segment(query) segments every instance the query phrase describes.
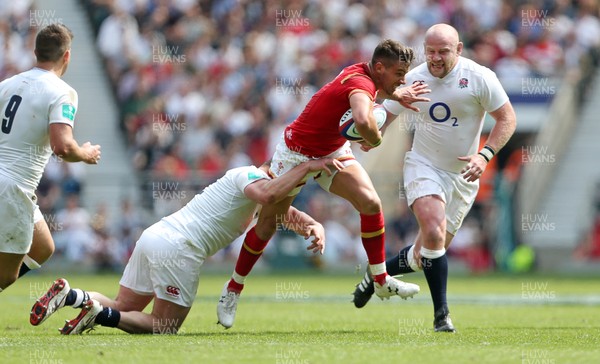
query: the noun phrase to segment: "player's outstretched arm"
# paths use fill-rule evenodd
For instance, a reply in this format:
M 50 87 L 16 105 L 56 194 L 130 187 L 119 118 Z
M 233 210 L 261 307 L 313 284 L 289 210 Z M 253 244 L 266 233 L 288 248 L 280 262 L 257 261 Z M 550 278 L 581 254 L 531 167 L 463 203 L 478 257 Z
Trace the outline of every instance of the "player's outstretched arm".
M 513 134 L 516 129 L 516 115 L 511 103 L 508 101 L 498 109 L 489 113 L 495 121 L 495 125 L 491 130 L 486 144 L 493 148 L 497 152 L 506 144 Z
M 300 164 L 277 178 L 270 180 L 259 180 L 246 186 L 244 190 L 245 195 L 250 199 L 262 205 L 272 205 L 286 198 L 288 195 L 308 173 L 313 172 L 323 171 L 329 175 L 336 171 L 343 169 L 342 163 L 337 160 L 330 158 L 323 158 L 321 159 L 311 160 Z
M 286 218 L 283 219 L 283 225 L 288 229 L 293 231 L 307 239 L 309 239 L 312 235 L 313 239 L 307 249 L 315 253 L 319 252 L 323 255 L 325 248 L 325 234 L 323 226 L 309 215 L 291 206 L 288 211 Z
M 101 153 L 99 145 L 92 145 L 89 141 L 80 146 L 73 137 L 72 128 L 70 125 L 61 123 L 52 123 L 49 127 L 50 146 L 55 155 L 68 162 L 77 162 L 82 161 L 88 164 L 96 164 L 99 162 Z
M 424 97 L 419 96 L 425 94 L 432 92 L 431 91 L 426 83 L 419 82 L 415 82 L 408 86 L 400 87 L 396 88 L 396 89 L 389 99 L 396 101 L 405 108 L 418 112 L 421 110 L 417 107 L 412 105 L 413 103 L 418 102 L 429 102 L 431 99 Z
M 513 134 L 516 128 L 516 114 L 509 100 L 501 108 L 489 113 L 494 118 L 495 123 L 486 142 L 486 146 L 478 153 L 470 156 L 463 156 L 457 158 L 468 163 L 461 171 L 465 179 L 470 182 L 477 180 L 484 172 L 490 159 L 505 145 Z

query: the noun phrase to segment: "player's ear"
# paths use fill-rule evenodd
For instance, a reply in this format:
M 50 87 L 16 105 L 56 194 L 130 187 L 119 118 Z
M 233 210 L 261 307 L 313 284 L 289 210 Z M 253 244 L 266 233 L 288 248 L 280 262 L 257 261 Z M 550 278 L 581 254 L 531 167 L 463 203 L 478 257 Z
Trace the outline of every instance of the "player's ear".
M 63 57 L 63 59 L 64 63 L 68 63 L 70 61 L 71 53 L 71 49 L 67 49 L 64 54 Z
M 458 42 L 457 47 L 457 54 L 460 55 L 461 55 L 463 48 L 463 44 L 462 42 Z
M 380 74 L 384 73 L 386 68 L 384 64 L 380 61 L 377 61 L 374 66 L 376 73 Z

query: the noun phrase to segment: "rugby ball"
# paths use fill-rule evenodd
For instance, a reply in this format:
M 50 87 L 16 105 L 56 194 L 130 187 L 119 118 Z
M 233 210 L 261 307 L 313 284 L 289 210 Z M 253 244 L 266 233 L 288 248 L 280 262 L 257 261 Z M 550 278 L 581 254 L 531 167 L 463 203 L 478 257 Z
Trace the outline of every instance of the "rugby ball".
M 342 136 L 347 139 L 351 141 L 359 141 L 363 139 L 356 129 L 354 121 L 352 117 L 352 109 L 350 109 L 345 112 L 340 120 L 339 127 L 339 131 Z M 375 104 L 373 109 L 373 113 L 376 120 L 378 129 L 380 130 L 385 123 L 387 115 L 385 108 L 379 104 Z

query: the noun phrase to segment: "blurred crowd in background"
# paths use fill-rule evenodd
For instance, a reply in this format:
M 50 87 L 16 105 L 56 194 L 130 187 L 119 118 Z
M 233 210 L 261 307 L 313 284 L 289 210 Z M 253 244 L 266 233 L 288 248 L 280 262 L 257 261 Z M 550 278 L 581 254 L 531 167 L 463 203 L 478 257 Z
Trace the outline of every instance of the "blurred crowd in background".
M 154 181 L 179 181 L 195 193 L 231 168 L 249 164 L 260 165 L 270 157 L 284 127 L 295 119 L 314 92 L 350 64 L 369 60 L 376 45 L 384 38 L 392 38 L 415 48 L 418 64 L 424 61 L 422 46 L 424 31 L 433 24 L 443 22 L 456 26 L 465 45 L 464 55 L 494 70 L 515 102 L 540 102 L 523 97 L 522 79 L 541 78 L 555 82 L 570 70 L 577 70 L 583 56 L 600 46 L 599 6 L 596 1 L 406 0 L 294 0 L 286 1 L 264 0 L 81 0 L 87 11 L 96 36 L 96 47 L 103 60 L 121 111 L 121 124 L 132 167 L 138 172 L 147 192 L 139 207 L 123 200 L 123 216 L 116 216 L 113 223 L 103 219 L 102 206 L 82 209 L 77 197 L 83 187 L 78 164 L 50 163 L 39 190 L 41 211 L 57 219 L 65 218 L 55 238 L 59 251 L 70 259 L 102 262 L 103 267 L 118 269 L 125 262 L 139 232 L 148 223 L 140 217 L 142 208 L 151 209 L 157 215 L 169 214 L 187 202 L 181 199 L 162 202 L 152 198 L 148 187 Z M 326 227 L 329 245 L 327 253 L 317 265 L 364 262 L 359 233 L 358 217 L 348 204 L 309 185 L 298 198 L 298 204 Z M 36 30 L 28 25 L 31 1 L 14 0 L 0 4 L 0 12 L 13 12 L 0 18 L 0 79 L 30 68 L 34 61 L 32 51 Z M 472 272 L 484 272 L 494 267 L 485 226 L 485 207 L 493 200 L 494 188 L 489 186 L 479 197 L 473 212 L 457 235 L 449 253 L 460 259 Z M 399 200 L 395 213 L 387 217 L 387 243 L 391 253 L 412 242 L 418 227 L 404 200 Z M 235 246 L 215 259 L 230 259 L 238 252 Z M 81 242 L 71 249 L 71 241 Z

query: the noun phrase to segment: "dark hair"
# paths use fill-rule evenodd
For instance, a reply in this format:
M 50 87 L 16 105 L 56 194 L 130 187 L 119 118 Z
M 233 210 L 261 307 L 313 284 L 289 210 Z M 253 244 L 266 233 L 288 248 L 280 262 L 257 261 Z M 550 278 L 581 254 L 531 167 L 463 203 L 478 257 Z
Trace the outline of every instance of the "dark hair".
M 73 38 L 73 34 L 69 28 L 62 24 L 56 23 L 54 24 L 50 24 L 39 31 L 36 37 L 35 44 L 35 53 L 38 62 L 55 62 L 59 60 L 71 46 L 71 42 Z
M 378 44 L 374 51 L 371 62 L 372 65 L 378 62 L 384 63 L 384 66 L 388 67 L 397 62 L 412 63 L 414 56 L 414 52 L 412 48 L 404 46 L 398 42 L 391 39 L 386 39 Z

